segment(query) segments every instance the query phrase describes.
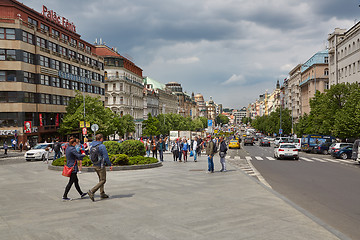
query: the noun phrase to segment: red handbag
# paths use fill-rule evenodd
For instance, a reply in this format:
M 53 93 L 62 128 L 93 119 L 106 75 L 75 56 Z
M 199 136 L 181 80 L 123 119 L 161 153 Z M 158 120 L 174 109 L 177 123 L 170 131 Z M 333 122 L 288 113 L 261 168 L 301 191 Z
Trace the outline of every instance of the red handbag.
M 76 162 L 75 160 L 74 165 L 73 167 L 68 167 L 65 163 L 63 170 L 62 175 L 66 177 L 70 177 L 76 163 Z

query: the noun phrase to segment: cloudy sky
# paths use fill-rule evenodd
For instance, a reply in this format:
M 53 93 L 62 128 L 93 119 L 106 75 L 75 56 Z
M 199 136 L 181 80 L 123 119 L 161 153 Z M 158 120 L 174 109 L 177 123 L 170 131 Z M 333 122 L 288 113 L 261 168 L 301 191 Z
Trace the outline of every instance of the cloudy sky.
M 355 21 L 360 20 L 359 0 L 349 0 L 345 1 L 333 0 L 194 0 L 64 0 L 30 0 L 23 3 L 41 13 L 43 4 L 70 20 L 77 26 L 77 31 L 83 39 L 91 43 L 100 38 L 110 47 L 117 47 L 119 53 L 128 56 L 143 70 L 143 74 L 164 83 L 175 81 L 181 83 L 185 92 L 202 93 L 207 101 L 212 96 L 216 103 L 222 103 L 224 107 L 241 108 L 256 100 L 261 93 L 273 91 L 278 78 L 281 82 L 293 67 L 308 60 L 315 52 L 326 49 L 328 36 L 336 27 L 348 29 L 353 26 Z

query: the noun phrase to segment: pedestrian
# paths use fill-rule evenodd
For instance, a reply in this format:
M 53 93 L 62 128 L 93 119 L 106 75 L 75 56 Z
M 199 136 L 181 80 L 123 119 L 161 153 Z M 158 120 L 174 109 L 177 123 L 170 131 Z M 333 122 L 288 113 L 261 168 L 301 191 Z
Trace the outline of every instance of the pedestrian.
M 181 158 L 183 154 L 182 150 L 183 146 L 183 140 L 179 139 L 178 138 L 179 142 L 178 140 L 179 154 L 179 162 L 182 162 Z
M 150 157 L 151 146 L 151 142 L 150 139 L 147 139 L 145 145 L 145 146 L 147 157 Z
M 176 140 L 172 142 L 171 149 L 172 154 L 173 152 L 173 160 L 176 161 L 178 160 L 179 154 L 179 146 L 178 139 L 176 139 Z
M 12 143 L 14 150 L 18 149 L 16 148 L 17 146 L 17 142 L 15 138 L 12 142 Z
M 57 138 L 56 141 L 54 144 L 54 145 L 53 149 L 55 153 L 54 157 L 54 161 L 55 160 L 61 157 L 61 144 Z
M 165 137 L 164 141 L 165 145 L 165 151 L 168 151 L 169 144 L 168 139 L 168 137 Z
M 4 150 L 4 152 L 5 150 L 4 155 L 7 155 L 8 147 L 7 142 L 6 144 L 6 140 L 3 145 Z
M 90 149 L 90 143 L 88 142 L 88 138 L 84 138 L 84 142 L 83 147 L 86 155 L 89 155 Z
M 20 152 L 22 152 L 23 148 L 23 144 L 24 143 L 20 142 L 19 145 Z
M 159 141 L 157 144 L 157 149 L 159 152 L 160 161 L 163 162 L 163 153 L 165 150 L 165 143 L 161 137 Z
M 99 179 L 99 183 L 92 188 L 92 189 L 88 191 L 88 194 L 91 200 L 94 201 L 94 195 L 99 188 L 100 190 L 100 198 L 102 199 L 109 198 L 109 196 L 105 193 L 104 189 L 104 185 L 106 182 L 106 169 L 105 164 L 109 166 L 110 166 L 110 170 L 112 170 L 112 165 L 110 160 L 109 159 L 108 153 L 106 147 L 103 143 L 103 135 L 101 134 L 97 134 L 95 138 L 97 140 L 92 143 L 92 146 L 90 150 L 90 157 L 92 158 L 94 157 L 92 153 L 98 158 L 96 159 L 90 159 L 93 163 L 94 169 L 95 170 L 97 174 Z
M 81 144 L 79 139 L 76 139 L 76 145 L 75 147 L 77 152 L 79 152 L 81 154 L 87 155 L 85 153 L 85 151 L 83 147 L 82 144 Z M 82 159 L 77 160 L 79 161 L 79 169 L 78 173 L 81 174 L 82 172 L 81 173 L 82 169 Z
M 30 146 L 29 141 L 26 141 L 25 146 L 25 148 L 27 151 L 30 150 Z
M 155 157 L 157 160 L 157 144 L 155 139 L 153 139 L 151 143 L 151 147 L 152 155 L 153 159 Z
M 47 165 L 49 161 L 49 153 L 50 149 L 51 148 L 47 147 L 46 146 L 43 160 L 44 164 L 46 161 Z
M 201 156 L 201 152 L 203 148 L 203 140 L 201 136 L 198 138 L 197 145 L 198 148 L 197 151 L 198 156 Z
M 220 137 L 219 151 L 220 161 L 222 167 L 220 171 L 221 172 L 225 172 L 227 171 L 226 168 L 225 155 L 226 157 L 227 151 L 228 149 L 225 141 L 223 137 Z
M 80 189 L 79 181 L 77 177 L 78 168 L 77 163 L 77 159 L 84 159 L 82 158 L 86 155 L 83 155 L 77 152 L 75 148 L 76 144 L 76 139 L 72 139 L 69 141 L 69 145 L 66 150 L 66 165 L 69 167 L 74 167 L 74 168 L 69 179 L 69 181 L 66 187 L 62 198 L 64 201 L 68 201 L 72 199 L 68 198 L 68 194 L 71 188 L 73 183 L 75 184 L 75 187 L 82 199 L 87 193 L 82 192 L 81 187 Z
M 184 158 L 183 161 L 184 159 L 184 163 L 188 162 L 187 161 L 187 154 L 190 146 L 189 145 L 187 140 L 185 139 L 184 139 L 182 147 L 182 150 Z
M 207 136 L 206 149 L 206 154 L 208 157 L 208 173 L 213 173 L 214 171 L 214 164 L 213 160 L 214 152 L 214 143 L 211 138 L 211 135 L 209 135 Z
M 197 162 L 197 146 L 198 148 L 197 144 L 197 140 L 198 140 L 197 136 L 195 136 L 195 139 L 194 139 L 192 147 L 193 151 L 194 162 Z

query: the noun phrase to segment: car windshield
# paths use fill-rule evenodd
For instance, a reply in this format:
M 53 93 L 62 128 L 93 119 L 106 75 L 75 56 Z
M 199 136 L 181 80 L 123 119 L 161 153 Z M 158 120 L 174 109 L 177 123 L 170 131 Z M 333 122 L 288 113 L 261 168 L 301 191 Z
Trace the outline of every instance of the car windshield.
M 235 140 L 231 140 L 230 143 L 237 143 L 237 141 Z
M 293 145 L 287 144 L 285 145 L 280 145 L 280 148 L 297 148 Z
M 38 144 L 40 145 L 36 145 L 33 149 L 44 149 L 49 145 L 45 144 Z

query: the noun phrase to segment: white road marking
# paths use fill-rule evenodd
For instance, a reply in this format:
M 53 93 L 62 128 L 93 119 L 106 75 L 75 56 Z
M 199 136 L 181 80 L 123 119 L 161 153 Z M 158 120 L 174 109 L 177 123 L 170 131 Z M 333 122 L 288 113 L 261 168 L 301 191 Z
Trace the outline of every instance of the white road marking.
M 300 159 L 305 161 L 312 162 L 314 161 L 312 160 L 304 157 L 300 157 Z
M 350 160 L 338 159 L 340 161 L 346 163 L 354 163 L 355 161 Z
M 256 156 L 254 157 L 258 160 L 263 160 L 263 158 L 261 157 Z
M 272 157 L 265 157 L 269 160 L 276 160 Z
M 239 159 L 240 161 L 240 156 L 235 156 L 234 160 L 235 159 Z
M 253 159 L 249 156 L 245 156 L 245 159 L 247 160 L 251 160 Z
M 326 158 L 325 160 L 331 162 L 338 163 L 340 162 L 334 159 L 330 159 Z
M 318 158 L 311 158 L 314 160 L 321 162 L 327 162 L 323 160 Z
M 230 159 L 230 155 L 229 155 L 224 158 L 229 159 Z

